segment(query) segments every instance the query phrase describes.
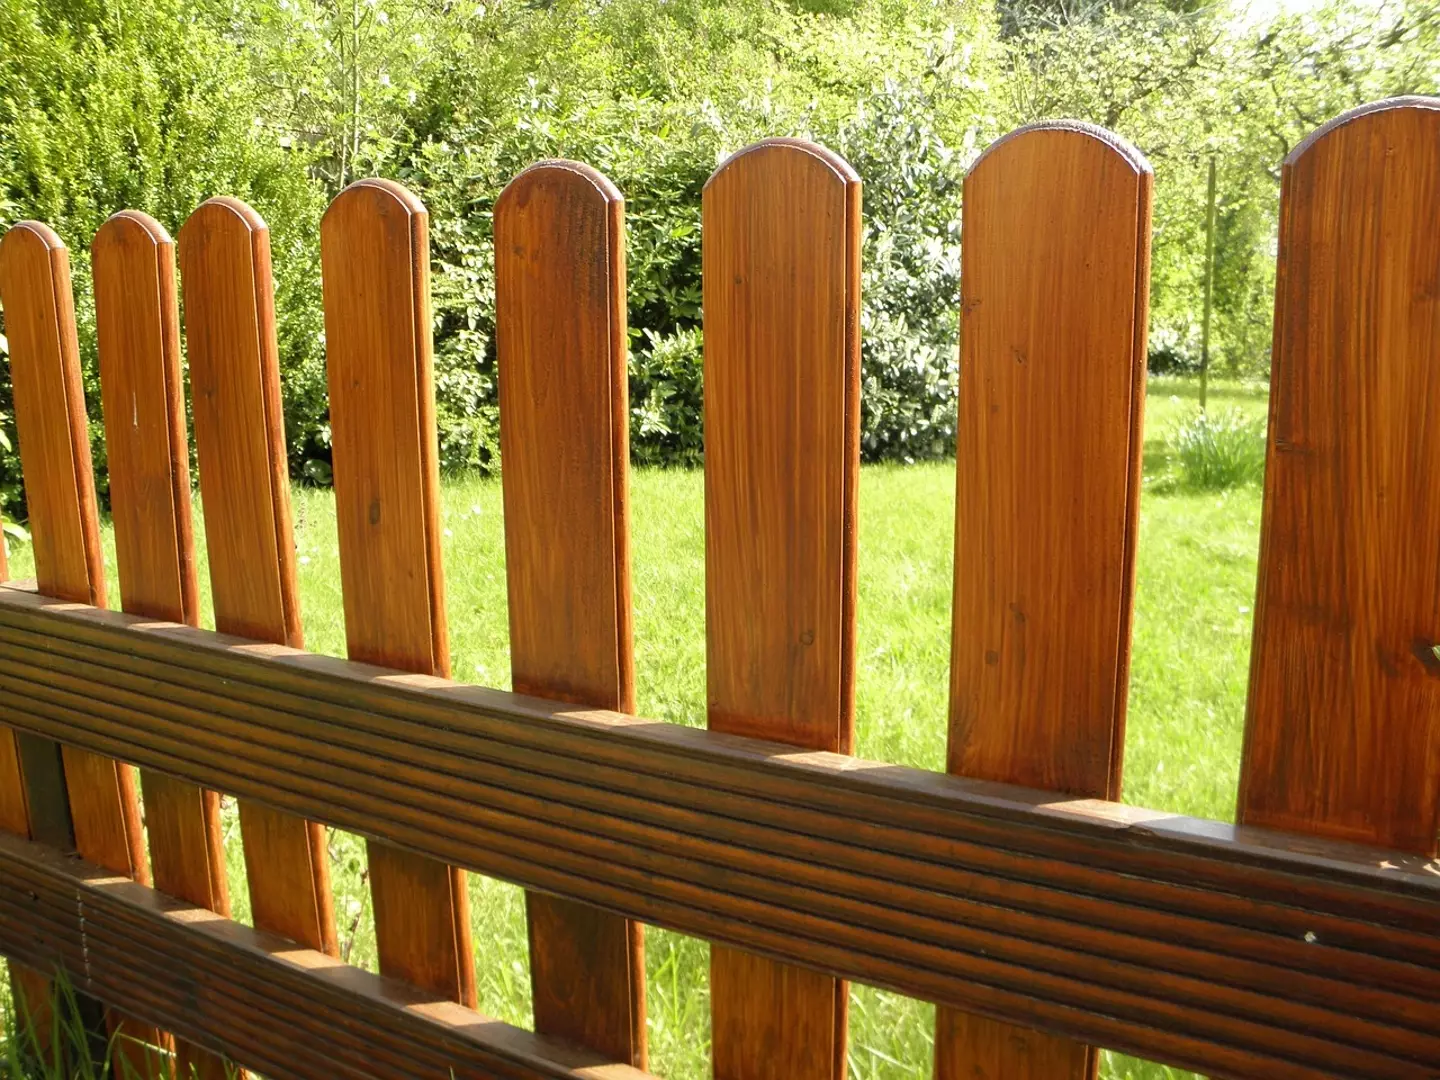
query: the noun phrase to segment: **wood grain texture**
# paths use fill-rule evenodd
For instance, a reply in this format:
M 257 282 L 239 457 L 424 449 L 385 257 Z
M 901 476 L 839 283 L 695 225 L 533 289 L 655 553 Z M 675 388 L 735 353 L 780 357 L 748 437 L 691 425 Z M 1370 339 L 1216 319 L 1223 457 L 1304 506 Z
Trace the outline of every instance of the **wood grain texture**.
M 198 625 L 198 587 L 195 570 L 173 241 L 155 219 L 136 211 L 122 211 L 102 225 L 92 244 L 97 337 L 112 511 L 122 608 L 128 613 Z M 230 913 L 218 794 L 151 770 L 140 775 L 154 882 L 157 889 L 223 915 Z M 202 1080 L 227 1077 L 224 1060 L 184 1042 L 176 1046 L 176 1068 L 184 1075 L 193 1069 Z
M 83 395 L 67 248 L 50 228 L 38 222 L 20 222 L 0 242 L 0 298 L 5 305 L 19 449 L 26 486 L 32 549 L 39 591 L 50 596 L 103 606 L 106 600 L 88 426 Z M 148 880 L 134 773 L 129 767 L 69 748 L 63 752 L 76 849 L 87 859 L 142 880 Z
M 438 476 L 429 295 L 428 215 L 419 200 L 396 183 L 366 180 L 351 185 L 333 201 L 322 222 L 322 262 L 335 489 L 348 650 L 352 658 L 424 674 L 447 676 L 449 667 L 438 521 Z M 381 971 L 473 1007 L 476 993 L 466 888 L 462 871 L 387 845 L 371 843 L 369 861 Z
M 1440 1068 L 1440 1037 L 1432 1024 L 1440 994 L 1440 878 L 1424 857 L 1219 823 L 854 759 L 456 684 L 54 601 L 0 586 L 0 688 L 14 726 L 130 760 L 490 875 L 781 960 L 1218 1076 L 1334 1075 L 1413 1077 L 1419 1065 Z
M 0 728 L 0 830 L 15 835 L 28 838 L 30 834 L 29 819 L 20 767 L 20 760 L 16 733 L 8 728 Z M 0 582 L 9 581 L 8 561 L 4 541 L 0 538 Z
M 543 162 L 522 172 L 504 191 L 495 206 L 496 311 L 512 681 L 516 692 L 624 712 L 635 709 L 628 537 L 628 395 L 623 200 L 612 184 L 595 170 L 573 162 Z M 563 1037 L 637 1067 L 645 1066 L 643 927 L 634 922 L 560 898 L 530 892 L 527 897 L 535 1026 L 539 1033 Z
M 462 866 L 658 925 L 914 996 L 1219 1076 L 1411 1076 L 1440 1068 L 1440 1037 L 1432 1024 L 1440 994 L 1440 879 L 1424 857 L 1218 823 L 788 747 L 451 683 L 54 601 L 0 587 L 0 689 L 16 727 L 84 746 Z
M 1435 854 L 1440 812 L 1440 604 L 1440 486 L 1440 227 L 1440 99 L 1402 99 L 1349 113 L 1319 130 L 1289 155 L 1283 173 L 1269 436 L 1250 688 L 1238 810 L 1240 821 Z
M 853 745 L 854 677 L 855 523 L 858 466 L 860 181 L 844 160 L 824 149 L 794 140 L 769 140 L 741 151 L 719 166 L 703 193 L 705 346 L 707 661 L 709 729 L 771 739 L 811 749 L 848 753 Z M 714 1070 L 717 1080 L 833 1080 L 844 1075 L 848 989 L 842 981 L 716 946 L 712 951 L 711 986 Z
M 106 601 L 96 497 L 81 373 L 68 250 L 55 231 L 40 222 L 26 221 L 13 226 L 0 241 L 0 302 L 5 309 L 18 445 L 26 489 L 32 552 L 38 587 L 43 594 L 103 607 Z M 75 849 L 86 859 L 143 882 L 149 882 L 135 772 L 131 766 L 69 746 L 58 749 L 52 741 L 23 737 L 3 740 L 14 747 L 17 771 L 27 758 L 32 783 L 23 793 L 27 801 L 48 793 L 48 803 L 38 814 L 8 798 L 7 821 L 16 826 L 23 808 L 28 833 Z M 154 1073 L 154 1061 L 121 1048 L 118 1052 L 139 1076 Z M 160 1042 L 160 1034 L 129 1024 L 122 1030 L 127 1041 Z M 21 977 L 37 1001 L 40 987 L 32 973 Z M 121 1031 L 119 1015 L 109 1016 L 111 1031 Z
M 101 994 L 129 974 L 124 958 L 131 956 L 144 977 L 132 1003 L 137 1010 L 276 1080 L 648 1080 L 645 1074 L 586 1051 L 512 1027 L 394 981 L 351 967 L 274 935 L 230 922 L 34 844 L 0 838 L 0 947 L 46 966 L 62 962 L 81 987 Z
M 195 433 L 216 625 L 221 632 L 300 647 L 302 642 L 283 421 L 268 228 L 258 214 L 239 200 L 219 198 L 207 201 L 191 215 L 179 234 L 179 256 L 186 301 L 186 329 Z M 325 828 L 246 800 L 238 806 L 254 925 L 320 951 L 338 956 Z
M 948 770 L 954 774 L 1117 800 L 1121 776 L 1142 443 L 1152 172 L 1140 154 L 1109 132 L 1069 122 L 1024 128 L 1001 139 L 980 158 L 965 180 L 955 565 Z M 1084 1044 L 941 1008 L 937 1021 L 935 1075 L 942 1080 L 1083 1078 L 1096 1076 L 1098 1053 Z

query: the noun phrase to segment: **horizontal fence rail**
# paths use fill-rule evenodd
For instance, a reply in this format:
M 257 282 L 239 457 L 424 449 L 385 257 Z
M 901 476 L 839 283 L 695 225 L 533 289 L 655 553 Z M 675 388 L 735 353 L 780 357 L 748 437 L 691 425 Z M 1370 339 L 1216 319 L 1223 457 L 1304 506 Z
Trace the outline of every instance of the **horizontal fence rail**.
M 627 916 L 945 1004 L 1225 1076 L 1416 1076 L 1440 1067 L 1440 867 L 1421 857 L 1144 811 L 564 706 L 71 604 L 8 586 L 0 591 L 0 688 L 12 726 L 379 840 L 413 852 Z M 0 853 L 5 882 L 30 874 L 34 889 L 66 890 L 90 933 L 124 941 L 133 905 L 98 903 L 71 872 L 16 842 Z M 64 928 L 50 946 L 9 917 L 0 922 L 0 949 L 34 963 L 64 961 L 85 990 L 106 995 L 63 950 Z M 234 982 L 238 953 L 198 951 L 186 980 Z M 158 1006 L 145 1017 L 212 1046 L 215 1040 Z M 180 949 L 179 930 L 147 916 L 154 949 Z
M 378 1077 L 521 1080 L 642 1080 L 647 1075 L 589 1052 L 538 1037 L 392 979 L 379 977 L 275 935 L 249 928 L 33 842 L 0 835 L 0 906 L 6 952 L 40 967 L 62 962 L 72 979 L 195 1042 L 278 1080 L 322 1076 L 355 1080 Z

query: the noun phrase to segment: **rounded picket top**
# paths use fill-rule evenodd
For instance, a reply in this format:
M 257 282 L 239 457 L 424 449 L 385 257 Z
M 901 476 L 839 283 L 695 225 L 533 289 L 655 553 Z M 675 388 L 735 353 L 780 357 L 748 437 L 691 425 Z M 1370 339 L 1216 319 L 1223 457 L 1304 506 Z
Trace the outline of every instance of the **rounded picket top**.
M 421 199 L 398 182 L 381 178 L 365 178 L 351 183 L 332 200 L 323 216 L 321 224 L 322 245 L 325 237 L 339 229 L 353 226 L 357 222 L 367 217 L 405 220 L 417 225 L 428 222 L 428 212 Z
M 21 220 L 12 225 L 0 239 L 0 273 L 4 273 L 6 265 L 15 270 L 22 268 L 38 255 L 48 262 L 53 252 L 67 252 L 68 248 L 58 234 L 49 226 L 42 222 L 33 220 Z
M 737 150 L 720 163 L 705 184 L 706 194 L 713 186 L 748 176 L 754 169 L 782 171 L 806 166 L 817 167 L 833 176 L 838 183 L 845 186 L 861 184 L 859 175 L 843 157 L 823 146 L 803 139 L 784 137 L 776 137 L 762 140 Z
M 1440 759 L 1433 751 L 1440 695 L 1430 648 L 1440 616 L 1440 566 L 1427 554 L 1440 546 L 1440 504 L 1433 479 L 1440 467 L 1440 384 L 1433 375 L 1440 344 L 1436 276 L 1440 251 L 1440 98 L 1403 97 L 1373 103 L 1344 113 L 1318 128 L 1287 156 L 1282 175 L 1267 459 L 1248 705 L 1237 814 L 1239 823 L 1324 836 L 1434 856 L 1440 808 Z
M 1013 130 L 990 143 L 972 164 L 966 175 L 967 181 L 984 166 L 994 167 L 992 162 L 1005 159 L 1020 149 L 1037 154 L 1051 153 L 1060 154 L 1065 147 L 1072 154 L 1082 154 L 1088 151 L 1100 155 L 1108 151 L 1138 174 L 1153 174 L 1153 169 L 1144 154 L 1130 142 L 1113 131 L 1085 121 L 1070 119 L 1056 119 L 1028 124 Z
M 524 210 L 538 190 L 544 188 L 556 192 L 573 191 L 583 199 L 594 200 L 597 204 L 623 206 L 624 198 L 616 185 L 600 171 L 584 163 L 565 159 L 543 159 L 532 164 L 516 175 L 505 187 L 495 202 L 495 212 L 497 219 L 513 205 L 515 211 Z
M 242 200 L 229 196 L 217 196 L 206 200 L 193 211 L 179 230 L 178 239 L 182 255 L 187 246 L 199 246 L 214 238 L 237 236 L 251 237 L 268 232 L 268 227 L 262 216 Z
M 48 225 L 35 220 L 22 220 L 11 226 L 0 239 L 0 302 L 8 311 L 11 338 L 16 336 L 16 325 L 22 310 L 33 312 L 35 318 L 46 319 L 53 316 L 56 298 L 63 292 L 65 305 L 71 304 L 68 248 L 58 234 Z
M 115 254 L 133 255 L 147 251 L 154 251 L 173 244 L 173 240 L 168 231 L 155 219 L 142 211 L 126 209 L 113 215 L 103 223 L 92 242 L 92 256 L 99 258 L 103 252 L 105 257 Z
M 1287 169 L 1295 165 L 1320 144 L 1332 141 L 1336 137 L 1364 137 L 1369 133 L 1396 123 L 1418 122 L 1422 125 L 1436 125 L 1436 130 L 1440 130 L 1440 97 L 1410 95 L 1396 97 L 1365 104 L 1340 114 L 1320 126 L 1298 143 L 1286 157 L 1284 165 Z

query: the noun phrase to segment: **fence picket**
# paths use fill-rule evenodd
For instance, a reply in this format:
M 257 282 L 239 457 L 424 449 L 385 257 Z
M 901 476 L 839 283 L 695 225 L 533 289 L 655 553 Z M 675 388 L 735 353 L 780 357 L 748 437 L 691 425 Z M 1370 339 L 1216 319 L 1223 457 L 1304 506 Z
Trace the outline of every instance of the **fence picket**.
M 0 242 L 0 301 L 5 309 L 18 445 L 26 489 L 37 588 L 42 594 L 103 607 L 106 601 L 88 426 L 83 394 L 68 250 L 58 235 L 43 223 L 28 221 L 14 225 Z M 48 809 L 26 811 L 26 827 L 37 839 L 48 836 L 90 861 L 146 884 L 149 878 L 133 767 L 74 747 L 62 747 L 58 761 L 49 741 L 18 735 L 15 749 L 32 780 L 44 780 L 29 790 L 47 790 L 53 795 Z M 154 1071 L 155 1063 L 136 1046 L 164 1041 L 153 1028 L 127 1021 L 117 1051 L 141 1076 Z M 30 1001 L 50 994 L 32 973 L 25 976 Z M 121 1030 L 121 1018 L 112 1012 L 107 1019 L 112 1032 Z M 54 794 L 66 796 L 57 807 Z
M 1238 807 L 1240 821 L 1434 855 L 1440 816 L 1440 655 L 1433 651 L 1440 639 L 1440 491 L 1435 484 L 1440 465 L 1440 228 L 1440 99 L 1411 98 L 1380 103 L 1340 116 L 1295 148 L 1283 168 L 1269 435 L 1249 701 Z
M 623 200 L 612 184 L 593 169 L 571 162 L 543 162 L 524 171 L 505 189 L 495 206 L 496 308 L 512 681 L 516 692 L 625 712 L 634 712 L 628 528 L 628 395 Z M 527 894 L 535 1030 L 568 1039 L 638 1068 L 645 1065 L 643 928 L 639 924 L 575 902 L 532 892 Z
M 348 651 L 351 658 L 424 674 L 449 675 L 440 550 L 438 472 L 433 386 L 427 213 L 419 200 L 395 183 L 365 179 L 350 186 L 333 201 L 322 222 L 322 264 L 337 522 Z M 367 849 L 381 971 L 474 1007 L 475 980 L 464 872 L 374 841 Z
M 963 203 L 962 332 L 957 459 L 957 506 L 948 772 L 1102 799 L 1119 798 L 1128 669 L 1146 368 L 1151 170 L 1139 153 L 1108 132 L 1073 124 L 1042 124 L 1013 133 L 990 147 L 966 177 Z M 1094 1077 L 1099 1054 L 1082 1043 L 941 1007 L 937 1016 L 935 1075 L 941 1080 L 986 1076 L 1045 1079 Z
M 258 214 L 237 199 L 219 198 L 207 201 L 190 216 L 177 237 L 185 306 L 194 424 L 216 625 L 219 632 L 302 647 L 280 386 L 268 228 Z M 324 827 L 244 799 L 238 806 L 254 924 L 329 955 L 338 955 Z
M 768 140 L 734 154 L 711 176 L 703 196 L 705 345 L 707 678 L 709 728 L 722 732 L 767 738 L 813 749 L 850 753 L 853 745 L 854 681 L 855 524 L 858 466 L 860 181 L 845 162 L 827 150 L 794 140 Z M 711 951 L 712 1045 L 716 1080 L 835 1080 L 844 1073 L 848 984 L 832 977 L 714 944 Z
M 197 586 L 190 513 L 190 489 L 174 268 L 174 243 L 158 222 L 137 211 L 122 211 L 103 224 L 92 243 L 96 320 L 112 511 L 122 608 L 128 613 L 197 626 Z M 158 890 L 228 916 L 229 910 L 218 794 L 153 771 L 141 770 L 153 879 Z M 223 1059 L 191 1044 L 176 1045 L 178 1074 L 220 1079 L 228 1075 Z

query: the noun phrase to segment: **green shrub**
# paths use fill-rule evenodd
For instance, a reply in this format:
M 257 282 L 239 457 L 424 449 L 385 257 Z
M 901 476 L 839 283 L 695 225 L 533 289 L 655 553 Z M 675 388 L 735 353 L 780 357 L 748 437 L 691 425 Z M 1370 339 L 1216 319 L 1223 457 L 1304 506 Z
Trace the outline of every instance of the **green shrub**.
M 100 495 L 107 493 L 89 270 L 89 242 L 109 215 L 126 207 L 147 211 L 174 235 L 197 204 L 216 194 L 232 194 L 252 204 L 272 228 L 286 424 L 294 469 L 328 443 L 318 262 L 318 224 L 325 193 L 310 181 L 305 153 L 283 147 L 281 137 L 265 125 L 264 90 L 251 75 L 242 47 L 207 19 L 214 7 L 205 0 L 135 0 L 122 6 L 67 0 L 0 0 L 0 207 L 10 219 L 39 218 L 54 227 L 70 248 L 85 389 Z M 0 507 L 16 518 L 22 510 L 18 457 L 0 448 Z M 0 415 L 12 415 L 8 362 L 0 372 Z
M 1177 428 L 1174 438 L 1183 486 L 1197 490 L 1222 490 L 1263 480 L 1266 448 L 1264 419 L 1247 416 L 1238 410 L 1213 410 L 1200 413 Z
M 632 457 L 638 464 L 694 466 L 703 463 L 703 434 L 702 337 L 699 330 L 691 327 L 664 337 L 647 328 L 644 346 L 632 351 L 630 364 Z

